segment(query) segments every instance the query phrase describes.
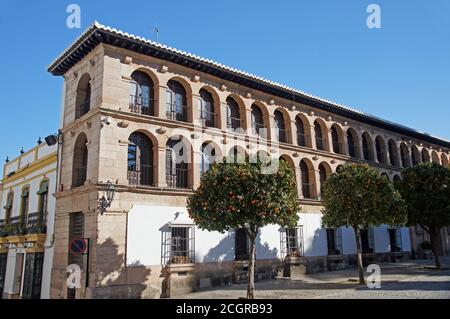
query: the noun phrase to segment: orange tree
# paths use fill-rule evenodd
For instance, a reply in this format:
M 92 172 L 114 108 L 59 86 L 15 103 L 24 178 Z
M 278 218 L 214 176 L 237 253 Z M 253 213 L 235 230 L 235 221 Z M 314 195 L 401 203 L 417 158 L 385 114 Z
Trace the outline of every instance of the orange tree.
M 293 227 L 297 224 L 299 208 L 295 180 L 293 172 L 284 161 L 272 160 L 270 166 L 279 168 L 267 170 L 269 164 L 259 161 L 251 164 L 248 159 L 239 163 L 216 163 L 202 176 L 200 185 L 195 192 L 188 200 L 188 211 L 190 216 L 200 229 L 223 232 L 233 229 L 243 228 L 248 236 L 250 243 L 247 298 L 254 299 L 254 282 L 256 251 L 256 238 L 261 227 L 270 224 L 276 224 L 287 227 Z
M 325 181 L 322 192 L 322 203 L 324 207 L 322 220 L 322 224 L 326 227 L 333 227 L 350 226 L 354 228 L 357 251 L 357 259 L 359 278 L 361 284 L 365 283 L 363 270 L 361 248 L 361 230 L 376 226 L 383 224 L 396 225 L 403 225 L 406 220 L 404 204 L 399 192 L 395 188 L 388 178 L 382 175 L 376 170 L 367 165 L 355 164 L 345 166 L 336 174 L 334 174 Z
M 435 163 L 425 163 L 403 170 L 402 174 L 403 179 L 397 183 L 398 188 L 404 199 L 407 207 L 408 224 L 412 226 L 419 225 L 429 233 L 432 247 L 432 251 L 435 258 L 436 269 L 440 269 L 439 249 L 440 235 L 441 228 L 450 225 L 450 169 Z

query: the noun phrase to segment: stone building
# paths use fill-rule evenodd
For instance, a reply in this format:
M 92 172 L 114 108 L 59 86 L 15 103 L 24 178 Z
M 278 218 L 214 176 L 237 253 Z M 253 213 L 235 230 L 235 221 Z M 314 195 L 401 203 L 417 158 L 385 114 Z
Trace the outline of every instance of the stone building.
M 56 198 L 55 240 L 51 292 L 52 298 L 158 298 L 172 295 L 200 286 L 223 285 L 244 280 L 249 243 L 240 229 L 224 234 L 200 231 L 186 215 L 186 199 L 199 184 L 201 175 L 213 161 L 231 155 L 264 152 L 287 161 L 295 172 L 301 209 L 299 226 L 293 229 L 284 229 L 274 225 L 264 228 L 258 238 L 257 258 L 258 278 L 270 277 L 279 271 L 279 261 L 287 257 L 296 257 L 303 273 L 339 268 L 354 263 L 355 243 L 352 228 L 321 229 L 320 183 L 345 163 L 367 163 L 383 172 L 391 181 L 400 178 L 401 169 L 423 161 L 434 161 L 448 166 L 450 142 L 369 115 L 188 53 L 168 47 L 95 23 L 49 66 L 49 73 L 64 77 L 64 95 L 61 154 L 61 177 Z M 364 231 L 363 247 L 366 261 L 389 260 L 406 257 L 410 251 L 409 228 L 393 229 L 387 225 Z M 69 264 L 79 264 L 82 270 L 81 289 L 66 289 L 66 269 Z M 104 195 L 109 180 L 117 187 L 112 203 L 102 215 L 98 210 L 99 199 Z M 81 237 L 89 239 L 88 254 L 74 255 L 68 251 L 70 240 Z
M 56 182 L 57 159 L 56 146 L 50 146 L 42 143 L 27 152 L 23 152 L 20 156 L 7 162 L 4 166 L 2 182 L 3 186 L 3 194 L 0 198 L 0 297 L 11 299 L 21 298 L 32 299 L 49 298 L 50 286 L 50 279 L 53 256 L 53 234 L 55 210 L 55 202 L 54 193 Z

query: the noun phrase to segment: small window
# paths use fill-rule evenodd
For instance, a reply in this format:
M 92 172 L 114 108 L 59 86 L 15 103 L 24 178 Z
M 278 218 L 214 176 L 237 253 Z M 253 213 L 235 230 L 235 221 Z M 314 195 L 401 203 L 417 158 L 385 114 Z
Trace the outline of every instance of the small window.
M 400 252 L 402 249 L 402 244 L 401 229 L 399 228 L 394 228 L 392 229 L 388 229 L 390 242 L 391 252 Z
M 326 229 L 327 235 L 328 255 L 339 255 L 343 254 L 342 237 L 342 233 L 341 228 L 329 228 L 331 229 Z
M 361 232 L 361 237 L 362 253 L 365 254 L 371 254 L 375 252 L 374 241 L 374 236 L 373 229 L 374 228 L 370 227 L 367 229 L 362 229 Z
M 162 233 L 162 250 L 161 261 L 162 265 L 175 264 L 186 264 L 195 262 L 195 226 L 171 225 L 168 224 L 164 229 Z
M 281 256 L 283 259 L 287 257 L 300 257 L 304 255 L 303 229 L 303 226 L 299 226 L 294 228 L 281 228 L 280 230 L 281 252 Z
M 246 232 L 243 228 L 240 228 L 235 230 L 235 260 L 238 261 L 248 260 L 249 258 L 249 240 L 248 236 Z

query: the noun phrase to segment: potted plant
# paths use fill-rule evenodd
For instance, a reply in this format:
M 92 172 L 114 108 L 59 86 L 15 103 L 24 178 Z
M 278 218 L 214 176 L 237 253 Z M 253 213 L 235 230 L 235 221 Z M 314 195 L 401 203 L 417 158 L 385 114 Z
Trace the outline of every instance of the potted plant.
M 192 261 L 190 257 L 186 256 L 173 256 L 171 260 L 171 263 L 174 264 L 188 264 L 192 263 Z
M 430 242 L 428 241 L 423 241 L 420 245 L 420 246 L 423 251 L 425 260 L 426 259 L 432 259 L 432 246 Z

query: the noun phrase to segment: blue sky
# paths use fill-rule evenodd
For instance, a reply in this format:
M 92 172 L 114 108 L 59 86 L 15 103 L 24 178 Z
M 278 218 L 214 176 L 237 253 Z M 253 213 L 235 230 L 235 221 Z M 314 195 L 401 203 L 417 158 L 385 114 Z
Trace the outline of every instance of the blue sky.
M 450 0 L 422 0 L 358 0 L 234 1 L 136 1 L 102 1 L 19 1 L 3 0 L 0 4 L 0 34 L 2 42 L 0 53 L 0 105 L 1 109 L 0 142 L 0 161 L 17 156 L 22 146 L 26 149 L 35 145 L 39 136 L 43 137 L 58 130 L 62 80 L 47 73 L 46 68 L 77 36 L 95 20 L 131 33 L 151 39 L 156 38 L 153 30 L 156 24 L 160 29 L 160 42 L 182 49 L 352 107 L 360 110 L 450 140 Z M 366 25 L 366 7 L 373 2 L 381 6 L 382 28 L 369 30 Z M 66 28 L 66 8 L 72 2 L 81 6 L 82 29 Z

